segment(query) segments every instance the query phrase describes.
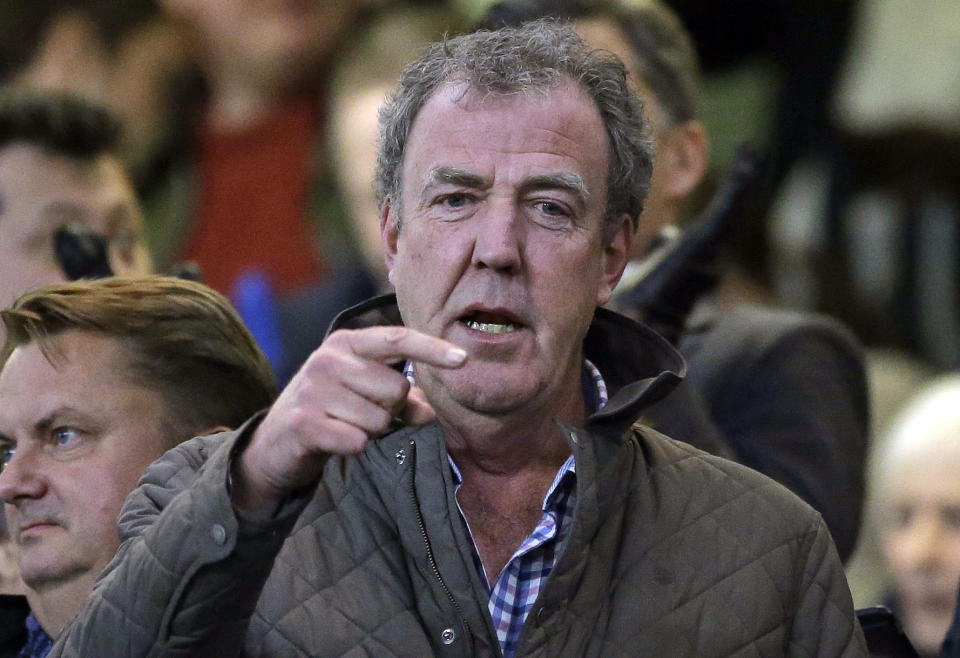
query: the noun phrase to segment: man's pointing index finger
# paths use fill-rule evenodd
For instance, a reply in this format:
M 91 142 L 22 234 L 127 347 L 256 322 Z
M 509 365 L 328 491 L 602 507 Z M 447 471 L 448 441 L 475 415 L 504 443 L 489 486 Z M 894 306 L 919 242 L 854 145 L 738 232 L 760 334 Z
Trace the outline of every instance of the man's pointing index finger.
M 412 360 L 438 367 L 455 368 L 463 364 L 467 357 L 466 351 L 450 342 L 403 326 L 370 327 L 360 330 L 343 330 L 343 338 L 356 356 L 389 364 L 404 360 Z

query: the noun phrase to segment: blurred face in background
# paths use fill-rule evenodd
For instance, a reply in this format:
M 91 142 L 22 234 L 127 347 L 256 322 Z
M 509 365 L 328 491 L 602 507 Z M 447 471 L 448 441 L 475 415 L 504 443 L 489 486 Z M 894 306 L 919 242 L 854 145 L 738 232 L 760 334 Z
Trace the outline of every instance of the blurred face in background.
M 610 52 L 618 57 L 626 66 L 631 87 L 643 103 L 643 110 L 649 133 L 655 145 L 656 155 L 649 193 L 644 202 L 644 209 L 634 241 L 634 257 L 644 256 L 650 242 L 663 227 L 681 221 L 687 199 L 694 191 L 706 174 L 709 145 L 706 133 L 699 121 L 674 122 L 665 112 L 653 90 L 644 82 L 640 65 L 625 34 L 612 20 L 600 17 L 577 20 L 574 26 L 579 35 L 593 48 Z
M 116 158 L 104 154 L 88 162 L 53 153 L 26 142 L 15 142 L 0 150 L 0 308 L 8 306 L 16 297 L 30 289 L 64 281 L 65 277 L 55 257 L 53 233 L 59 227 L 79 222 L 104 235 L 108 240 L 111 265 L 117 275 L 149 274 L 152 268 L 144 239 L 144 221 L 130 182 Z
M 158 12 L 140 23 L 113 35 L 116 40 L 112 47 L 103 38 L 104 26 L 98 26 L 95 10 L 74 6 L 50 10 L 49 24 L 30 59 L 14 78 L 15 83 L 29 87 L 67 91 L 108 107 L 124 123 L 121 141 L 122 157 L 129 163 L 147 157 L 152 151 L 155 141 L 162 138 L 167 125 L 172 81 L 189 69 L 196 58 L 194 41 L 180 22 L 170 20 Z
M 902 623 L 907 634 L 921 652 L 937 654 L 953 616 L 960 584 L 960 436 L 957 436 L 952 452 L 941 449 L 918 450 L 902 457 L 890 465 L 882 481 L 881 512 L 881 546 L 889 571 L 893 577 L 902 608 Z
M 281 78 L 293 85 L 317 65 L 327 59 L 349 31 L 362 11 L 376 0 L 165 0 L 164 5 L 172 15 L 187 19 L 198 29 L 203 43 L 201 47 L 223 67 L 227 63 L 250 75 L 270 80 Z
M 352 217 L 368 267 L 381 282 L 386 282 L 386 272 L 381 243 L 378 217 L 379 209 L 372 182 L 375 176 L 377 153 L 378 116 L 377 112 L 384 99 L 392 89 L 386 86 L 374 85 L 369 87 L 343 90 L 335 100 L 330 119 L 332 131 L 334 161 L 345 201 Z

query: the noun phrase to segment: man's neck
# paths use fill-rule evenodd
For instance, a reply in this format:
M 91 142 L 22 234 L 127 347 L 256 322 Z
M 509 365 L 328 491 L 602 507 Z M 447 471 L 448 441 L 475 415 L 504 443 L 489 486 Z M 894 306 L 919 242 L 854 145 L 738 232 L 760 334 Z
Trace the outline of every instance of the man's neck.
M 33 613 L 47 634 L 56 639 L 66 625 L 79 610 L 86 598 L 92 590 L 95 578 L 85 574 L 70 580 L 54 585 L 42 587 L 39 591 L 28 587 L 26 591 L 27 600 Z
M 560 468 L 569 456 L 569 449 L 566 455 L 557 455 L 555 460 L 543 460 L 515 473 L 500 474 L 476 469 L 468 476 L 461 471 L 464 480 L 457 494 L 458 501 L 469 526 L 488 580 L 488 585 L 493 585 L 516 550 L 530 535 L 542 519 L 542 503 Z
M 522 476 L 527 472 L 539 472 L 545 467 L 555 472 L 570 454 L 570 449 L 556 420 L 580 426 L 586 417 L 583 395 L 577 379 L 576 384 L 565 388 L 561 394 L 550 397 L 547 405 L 533 405 L 501 415 L 493 416 L 461 408 L 454 413 L 445 413 L 446 400 L 435 406 L 438 419 L 443 429 L 448 451 L 462 473 L 465 483 L 475 473 L 503 477 Z
M 453 423 L 441 412 L 438 417 L 444 430 L 448 451 L 461 474 L 462 482 L 457 498 L 471 531 L 490 584 L 494 582 L 515 551 L 536 527 L 542 517 L 542 502 L 558 471 L 570 455 L 570 448 L 556 419 L 581 425 L 585 417 L 585 407 L 581 389 L 577 386 L 567 388 L 566 399 L 556 400 L 546 409 L 526 409 L 506 417 L 489 418 L 479 414 L 461 413 Z

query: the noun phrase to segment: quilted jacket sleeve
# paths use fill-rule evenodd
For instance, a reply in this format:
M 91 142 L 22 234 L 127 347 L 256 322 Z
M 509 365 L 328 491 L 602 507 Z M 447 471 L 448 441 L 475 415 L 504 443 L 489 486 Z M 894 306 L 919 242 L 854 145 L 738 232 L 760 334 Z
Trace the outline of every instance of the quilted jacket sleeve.
M 50 656 L 202 656 L 240 655 L 245 630 L 276 555 L 306 501 L 291 501 L 268 524 L 239 523 L 228 496 L 227 479 L 231 451 L 244 429 L 234 433 L 192 439 L 167 453 L 147 469 L 137 488 L 126 500 L 118 522 L 122 543 L 117 555 L 105 570 L 80 613 L 61 634 Z
M 808 535 L 810 543 L 800 582 L 800 597 L 793 621 L 788 647 L 788 655 L 798 658 L 864 657 L 868 655 L 864 638 L 858 622 L 851 613 L 853 606 L 848 586 L 833 543 L 821 518 L 817 514 L 814 527 Z

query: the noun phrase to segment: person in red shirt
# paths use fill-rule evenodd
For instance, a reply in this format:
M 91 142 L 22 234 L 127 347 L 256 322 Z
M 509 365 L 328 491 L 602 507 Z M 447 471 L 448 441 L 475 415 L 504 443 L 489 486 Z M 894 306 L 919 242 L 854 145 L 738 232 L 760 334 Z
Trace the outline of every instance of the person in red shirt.
M 161 270 L 181 261 L 196 261 L 206 283 L 231 297 L 269 355 L 281 381 L 285 381 L 322 339 L 327 325 L 337 312 L 374 292 L 326 159 L 328 131 L 324 115 L 327 75 L 339 50 L 381 0 L 315 0 L 272 2 L 245 0 L 167 0 L 162 4 L 169 16 L 196 29 L 200 55 L 198 75 L 173 115 L 181 134 L 174 133 L 165 148 L 161 148 L 141 183 L 147 213 L 151 248 Z M 265 302 L 249 313 L 245 310 L 251 276 Z M 256 327 L 276 327 L 264 336 Z
M 336 260 L 343 243 L 321 227 L 323 220 L 339 221 L 332 210 L 315 205 L 315 182 L 327 176 L 323 161 L 322 79 L 337 49 L 357 25 L 372 1 L 253 2 L 248 0 L 167 0 L 165 10 L 196 28 L 202 58 L 200 65 L 207 95 L 189 138 L 192 186 L 190 200 L 171 212 L 186 212 L 188 216 L 161 241 L 167 253 L 160 253 L 161 264 L 187 259 L 199 262 L 207 284 L 228 294 L 244 270 L 257 270 L 266 275 L 275 291 L 284 294 L 316 282 L 327 274 L 329 260 Z

